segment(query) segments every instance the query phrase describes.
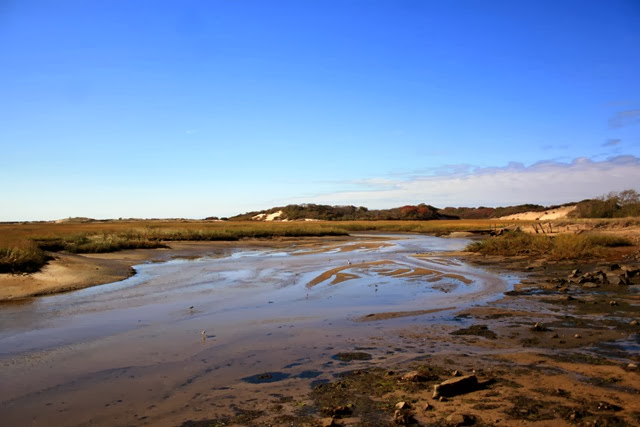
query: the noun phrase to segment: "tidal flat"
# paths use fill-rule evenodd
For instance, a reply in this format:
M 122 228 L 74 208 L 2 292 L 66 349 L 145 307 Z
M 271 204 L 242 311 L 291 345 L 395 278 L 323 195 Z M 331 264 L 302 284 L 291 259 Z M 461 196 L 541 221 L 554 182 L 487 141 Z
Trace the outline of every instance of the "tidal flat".
M 441 425 L 454 422 L 513 425 L 547 420 L 557 425 L 596 421 L 633 424 L 640 415 L 637 399 L 640 387 L 637 369 L 638 327 L 631 325 L 638 312 L 638 285 L 601 286 L 596 293 L 564 279 L 570 272 L 566 264 L 545 264 L 532 260 L 487 259 L 462 253 L 468 239 L 379 233 L 274 242 L 182 243 L 136 260 L 133 252 L 95 255 L 95 259 L 131 258 L 136 274 L 121 281 L 60 294 L 12 301 L 0 305 L 0 410 L 7 425 L 321 425 L 387 425 L 398 424 Z M 432 386 L 455 375 L 476 374 L 484 386 L 444 400 L 431 398 Z M 409 372 L 421 372 L 419 382 L 404 379 Z M 598 314 L 582 306 L 602 308 Z M 534 323 L 548 325 L 535 331 Z M 396 410 L 399 401 L 408 404 Z

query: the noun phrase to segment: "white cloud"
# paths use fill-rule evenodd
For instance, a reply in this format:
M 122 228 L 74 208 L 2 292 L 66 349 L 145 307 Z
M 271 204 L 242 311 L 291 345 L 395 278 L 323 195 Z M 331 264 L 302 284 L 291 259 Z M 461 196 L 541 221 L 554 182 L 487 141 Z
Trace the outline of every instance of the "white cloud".
M 480 168 L 460 168 L 458 172 L 442 173 L 437 175 L 415 176 L 409 179 L 392 179 L 376 178 L 358 182 L 360 190 L 320 194 L 305 198 L 299 198 L 296 202 L 363 205 L 372 208 L 386 208 L 408 204 L 427 203 L 438 207 L 453 206 L 499 206 L 532 203 L 547 205 L 559 204 L 598 196 L 609 192 L 632 188 L 638 189 L 640 184 L 640 158 L 633 156 L 619 156 L 602 161 L 593 161 L 586 158 L 578 158 L 569 163 L 545 161 L 528 166 L 518 163 L 511 163 L 504 167 Z

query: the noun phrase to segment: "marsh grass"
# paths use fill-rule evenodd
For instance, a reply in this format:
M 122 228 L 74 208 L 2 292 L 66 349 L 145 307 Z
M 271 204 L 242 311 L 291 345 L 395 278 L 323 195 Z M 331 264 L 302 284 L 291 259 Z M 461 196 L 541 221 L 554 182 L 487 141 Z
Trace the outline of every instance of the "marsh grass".
M 602 256 L 607 248 L 632 245 L 631 241 L 623 237 L 597 234 L 563 234 L 555 236 L 538 235 L 519 232 L 512 232 L 504 235 L 472 243 L 467 246 L 468 251 L 481 253 L 487 255 L 515 256 L 522 255 L 530 255 L 545 256 L 551 260 L 565 260 L 587 258 Z
M 46 263 L 48 252 L 94 253 L 111 252 L 127 249 L 166 247 L 167 242 L 178 241 L 235 241 L 245 239 L 272 239 L 329 236 L 342 236 L 357 232 L 416 233 L 441 235 L 456 231 L 486 232 L 492 229 L 501 228 L 514 224 L 523 225 L 526 221 L 472 220 L 396 221 L 324 221 L 302 222 L 271 222 L 237 221 L 142 220 L 138 221 L 117 221 L 50 223 L 0 223 L 0 272 L 11 272 L 15 273 L 36 271 Z M 531 253 L 544 253 L 549 243 L 543 240 L 524 240 L 501 245 L 512 248 L 482 249 L 512 253 L 527 251 Z M 595 242 L 597 247 L 602 246 L 602 242 Z M 490 244 L 499 246 L 498 242 Z
M 49 258 L 45 252 L 34 243 L 26 241 L 27 242 L 18 242 L 9 247 L 0 247 L 0 273 L 30 273 L 38 271 L 46 262 Z
M 167 242 L 176 241 L 235 241 L 243 239 L 268 239 L 294 237 L 329 236 L 340 236 L 349 234 L 347 230 L 337 227 L 332 223 L 271 223 L 237 222 L 175 221 L 135 221 L 125 222 L 116 221 L 112 222 L 89 223 L 85 222 L 56 224 L 48 223 L 0 224 L 0 273 L 28 273 L 37 271 L 49 260 L 47 252 L 90 253 L 100 253 L 131 249 L 167 247 Z

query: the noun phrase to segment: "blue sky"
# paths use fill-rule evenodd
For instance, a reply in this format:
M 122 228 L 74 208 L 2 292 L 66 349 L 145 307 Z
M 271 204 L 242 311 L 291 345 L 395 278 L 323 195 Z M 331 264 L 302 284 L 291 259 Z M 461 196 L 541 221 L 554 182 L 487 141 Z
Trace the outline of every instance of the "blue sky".
M 637 0 L 591 1 L 329 1 L 59 1 L 3 0 L 0 9 L 0 220 L 27 220 L 87 216 L 96 218 L 225 216 L 292 203 L 354 204 L 382 208 L 425 202 L 437 206 L 494 206 L 528 202 L 550 204 L 598 196 L 604 192 L 640 187 L 640 4 Z

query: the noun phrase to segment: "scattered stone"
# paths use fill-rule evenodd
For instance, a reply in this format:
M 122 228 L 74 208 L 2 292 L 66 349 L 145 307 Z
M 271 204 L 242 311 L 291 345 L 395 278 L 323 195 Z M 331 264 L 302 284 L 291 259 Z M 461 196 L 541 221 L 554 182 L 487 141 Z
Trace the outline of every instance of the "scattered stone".
M 627 370 L 635 371 L 638 370 L 638 365 L 634 363 L 629 363 L 626 367 Z
M 465 414 L 453 413 L 446 417 L 445 421 L 446 425 L 458 427 L 459 426 L 467 426 L 475 424 L 475 417 Z
M 406 425 L 413 424 L 415 421 L 413 417 L 408 410 L 395 410 L 393 418 L 394 418 L 394 422 L 399 425 Z
M 445 397 L 441 396 L 438 399 L 439 402 L 445 402 L 448 400 Z
M 452 378 L 434 386 L 433 398 L 436 399 L 442 396 L 449 397 L 474 391 L 478 388 L 478 381 L 476 375 L 467 375 L 469 376 L 464 376 Z
M 542 323 L 536 322 L 531 329 L 531 331 L 537 332 L 548 331 L 549 329 L 545 327 Z
M 428 403 L 426 403 L 423 408 L 423 411 L 428 411 L 433 409 L 433 406 Z
M 613 263 L 609 265 L 609 269 L 612 270 L 619 270 L 621 269 L 620 265 L 616 263 Z
M 338 425 L 333 418 L 324 418 L 323 420 L 322 418 L 321 425 L 323 427 L 329 427 L 338 426 Z
M 637 320 L 633 320 L 629 323 L 631 324 L 629 325 L 634 327 L 638 325 L 638 321 Z
M 598 288 L 599 286 L 598 284 L 591 282 L 585 282 L 581 285 L 585 288 L 592 289 Z
M 350 410 L 352 409 L 347 406 L 338 406 L 334 408 L 326 407 L 323 410 L 324 413 L 333 417 L 340 417 L 344 416 L 349 415 L 353 412 Z
M 581 335 L 576 333 L 574 336 L 574 338 L 578 339 L 582 338 Z
M 575 278 L 579 276 L 582 273 L 581 270 L 577 269 L 574 269 L 568 277 L 571 278 Z
M 558 337 L 560 336 L 556 333 L 554 333 L 551 337 L 551 338 L 556 339 L 560 338 Z
M 617 306 L 618 304 L 618 302 L 613 300 L 608 303 L 612 306 Z
M 419 382 L 423 382 L 427 380 L 428 379 L 417 371 L 413 371 L 406 374 L 401 377 L 401 381 L 417 383 Z
M 569 295 L 568 294 L 565 298 L 566 301 L 573 301 L 576 299 L 573 296 Z
M 597 410 L 600 411 L 612 411 L 616 412 L 622 410 L 623 408 L 617 405 L 602 401 L 598 403 Z
M 608 275 L 608 280 L 611 285 L 619 285 L 621 284 L 623 280 L 620 278 L 624 276 L 622 276 L 613 274 L 609 274 L 611 275 Z
M 410 404 L 404 401 L 400 401 L 402 402 L 398 402 L 395 406 L 395 409 L 400 410 L 406 409 L 410 409 L 411 408 Z
M 454 370 L 452 373 L 452 376 L 455 377 L 461 376 L 461 374 L 458 370 Z

